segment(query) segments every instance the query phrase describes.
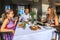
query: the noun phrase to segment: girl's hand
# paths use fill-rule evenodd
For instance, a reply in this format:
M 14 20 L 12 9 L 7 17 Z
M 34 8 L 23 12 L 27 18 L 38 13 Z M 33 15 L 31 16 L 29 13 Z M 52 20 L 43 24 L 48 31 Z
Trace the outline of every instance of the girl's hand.
M 19 21 L 18 20 L 18 17 L 16 17 L 15 22 Z
M 15 27 L 18 20 L 18 17 L 16 17 L 14 24 Z
M 12 31 L 13 35 L 15 32 L 13 29 Z

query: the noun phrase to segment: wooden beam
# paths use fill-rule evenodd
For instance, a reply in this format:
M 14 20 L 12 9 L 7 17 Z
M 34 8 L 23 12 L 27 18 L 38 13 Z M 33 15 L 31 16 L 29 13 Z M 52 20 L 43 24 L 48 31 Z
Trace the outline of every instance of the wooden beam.
M 53 3 L 56 5 L 60 5 L 60 3 Z

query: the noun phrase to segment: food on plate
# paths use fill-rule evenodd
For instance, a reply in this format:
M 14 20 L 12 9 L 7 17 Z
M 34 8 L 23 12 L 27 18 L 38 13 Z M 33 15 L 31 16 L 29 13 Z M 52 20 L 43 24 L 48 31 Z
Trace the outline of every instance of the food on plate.
M 23 23 L 19 23 L 18 26 L 18 27 L 22 27 L 23 25 Z
M 41 28 L 37 25 L 33 26 L 30 26 L 30 29 L 33 30 L 40 30 Z

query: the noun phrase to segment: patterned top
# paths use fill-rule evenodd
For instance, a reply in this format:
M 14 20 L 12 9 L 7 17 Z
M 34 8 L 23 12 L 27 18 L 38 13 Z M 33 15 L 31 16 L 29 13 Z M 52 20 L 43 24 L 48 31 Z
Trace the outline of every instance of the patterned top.
M 11 20 L 8 19 L 9 22 L 8 23 L 5 28 L 7 29 L 11 29 L 15 30 L 15 27 L 14 22 L 15 21 Z

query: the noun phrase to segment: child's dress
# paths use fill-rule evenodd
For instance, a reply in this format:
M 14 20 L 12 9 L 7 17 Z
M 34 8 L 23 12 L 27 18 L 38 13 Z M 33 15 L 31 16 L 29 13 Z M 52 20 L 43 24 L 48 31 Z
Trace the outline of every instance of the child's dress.
M 13 39 L 13 35 L 15 34 L 11 33 L 3 33 L 3 39 L 6 40 L 12 40 Z M 14 22 L 13 21 L 8 19 L 9 22 L 8 23 L 5 28 L 7 29 L 11 29 L 15 30 Z

